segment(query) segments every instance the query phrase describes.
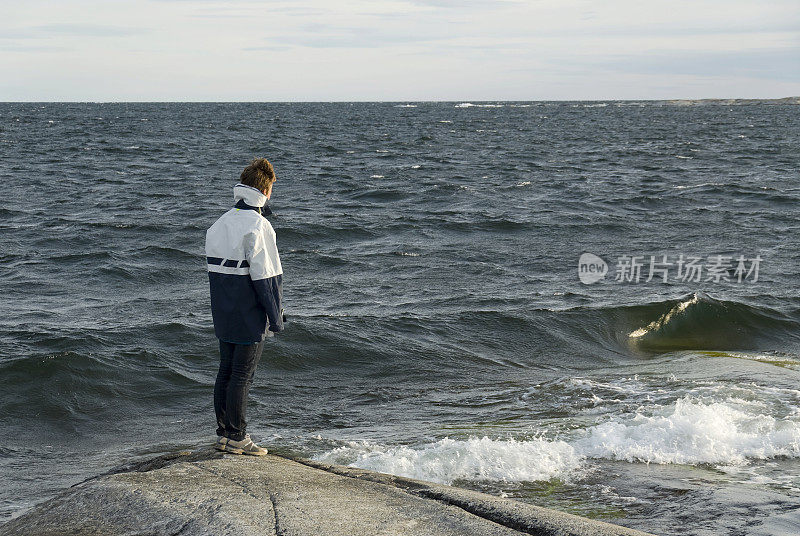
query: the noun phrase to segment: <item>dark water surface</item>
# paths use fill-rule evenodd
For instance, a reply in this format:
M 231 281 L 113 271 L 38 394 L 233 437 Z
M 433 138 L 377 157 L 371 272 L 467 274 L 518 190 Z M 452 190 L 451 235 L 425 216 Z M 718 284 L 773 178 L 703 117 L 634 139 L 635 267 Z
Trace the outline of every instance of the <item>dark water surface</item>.
M 251 394 L 250 431 L 273 450 L 477 489 L 668 535 L 797 534 L 800 530 L 800 237 L 800 106 L 679 106 L 656 103 L 586 103 L 250 104 L 0 104 L 0 428 L 0 522 L 64 488 L 121 462 L 213 440 L 212 388 L 218 357 L 211 322 L 203 250 L 204 232 L 232 203 L 232 187 L 249 157 L 268 156 L 277 170 L 272 219 L 283 261 L 288 330 L 268 345 Z M 578 278 L 578 257 L 586 251 L 603 257 L 611 272 L 597 284 L 585 285 Z M 644 266 L 640 282 L 614 281 L 621 256 L 640 256 Z M 705 269 L 699 281 L 675 281 L 679 255 L 699 257 Z M 673 263 L 665 283 L 659 275 L 646 283 L 651 255 Z M 720 281 L 705 280 L 717 255 L 732 258 Z M 760 256 L 758 277 L 736 272 L 740 255 L 748 271 Z

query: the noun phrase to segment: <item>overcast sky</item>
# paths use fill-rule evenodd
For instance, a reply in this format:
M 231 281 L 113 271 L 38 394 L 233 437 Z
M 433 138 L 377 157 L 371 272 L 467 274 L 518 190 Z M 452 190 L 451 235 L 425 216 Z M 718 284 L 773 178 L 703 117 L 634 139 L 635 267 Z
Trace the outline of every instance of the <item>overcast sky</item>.
M 800 0 L 663 1 L 629 0 L 453 1 L 449 0 L 279 1 L 243 0 L 0 0 L 0 100 L 152 101 L 507 100 L 636 99 L 723 97 L 776 97 L 800 95 Z

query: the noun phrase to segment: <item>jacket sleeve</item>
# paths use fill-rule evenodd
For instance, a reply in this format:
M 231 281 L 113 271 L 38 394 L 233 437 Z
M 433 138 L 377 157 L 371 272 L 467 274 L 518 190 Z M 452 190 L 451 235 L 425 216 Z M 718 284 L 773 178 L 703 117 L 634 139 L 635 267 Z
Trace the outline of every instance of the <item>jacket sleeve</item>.
M 284 330 L 282 299 L 282 274 L 277 272 L 280 265 L 277 259 L 277 250 L 274 235 L 264 230 L 260 230 L 246 235 L 244 244 L 246 259 L 249 264 L 250 276 L 258 303 L 266 312 L 268 319 L 270 331 L 279 332 Z
M 269 323 L 269 330 L 275 332 L 280 332 L 284 330 L 282 300 L 282 275 L 277 275 L 272 277 L 263 279 L 253 280 L 253 283 L 259 304 L 266 310 Z

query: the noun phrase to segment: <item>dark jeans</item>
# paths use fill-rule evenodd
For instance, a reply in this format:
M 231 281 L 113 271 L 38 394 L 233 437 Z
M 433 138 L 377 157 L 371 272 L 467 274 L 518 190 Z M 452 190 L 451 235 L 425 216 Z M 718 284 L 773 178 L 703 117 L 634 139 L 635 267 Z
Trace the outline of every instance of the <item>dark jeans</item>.
M 263 342 L 246 345 L 242 344 L 236 344 L 220 341 L 220 365 L 214 389 L 214 404 L 217 422 L 217 435 L 240 441 L 245 437 L 247 424 L 245 419 L 248 394 L 263 348 Z

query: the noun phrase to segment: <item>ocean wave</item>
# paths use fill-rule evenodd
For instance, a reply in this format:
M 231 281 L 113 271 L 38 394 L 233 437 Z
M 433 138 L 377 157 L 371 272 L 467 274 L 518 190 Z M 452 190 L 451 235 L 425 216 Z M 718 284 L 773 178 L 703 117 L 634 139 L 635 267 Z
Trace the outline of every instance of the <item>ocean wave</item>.
M 391 201 L 399 200 L 408 197 L 407 193 L 396 188 L 366 188 L 348 195 L 348 197 L 355 200 L 372 202 Z M 383 175 L 374 175 L 370 178 L 383 178 Z
M 468 102 L 463 102 L 453 106 L 456 108 L 468 108 L 472 107 L 483 108 L 501 108 L 505 106 L 504 104 L 487 104 L 489 103 L 481 104 L 475 104 Z
M 518 441 L 513 439 L 499 440 L 483 437 L 464 440 L 446 438 L 420 447 L 398 446 L 392 447 L 365 441 L 352 442 L 315 457 L 319 462 L 345 464 L 355 467 L 413 478 L 449 484 L 459 480 L 531 481 L 548 480 L 575 472 L 581 468 L 582 460 L 574 448 L 566 442 L 537 439 Z
M 457 315 L 452 320 L 464 329 L 477 332 L 487 329 L 495 336 L 506 337 L 520 345 L 525 341 L 536 340 L 540 346 L 558 340 L 557 349 L 569 348 L 581 355 L 588 353 L 596 358 L 623 355 L 638 357 L 677 352 L 735 352 L 727 357 L 743 357 L 754 360 L 783 362 L 788 360 L 779 355 L 770 357 L 773 351 L 793 356 L 800 348 L 800 322 L 797 311 L 790 314 L 764 307 L 733 301 L 719 300 L 702 293 L 693 293 L 677 299 L 653 302 L 639 305 L 607 306 L 582 305 L 565 309 L 547 309 L 506 310 L 480 308 Z M 766 356 L 762 359 L 753 359 L 758 355 Z
M 685 190 L 690 190 L 692 196 L 702 195 L 717 196 L 733 196 L 754 201 L 762 201 L 768 206 L 772 206 L 776 203 L 797 204 L 799 190 L 795 188 L 780 188 L 763 185 L 753 185 L 737 183 L 702 182 L 697 184 L 675 185 L 671 189 L 678 190 L 682 194 L 690 194 Z M 679 158 L 690 159 L 694 157 L 675 156 Z
M 587 436 L 575 442 L 574 446 L 584 457 L 662 464 L 685 464 L 742 465 L 753 459 L 769 459 L 779 457 L 800 458 L 800 419 L 780 419 L 757 411 L 759 405 L 744 400 L 708 401 L 687 395 L 670 406 L 660 409 L 651 415 L 638 413 L 629 419 L 615 419 L 590 428 Z
M 134 255 L 140 257 L 162 261 L 166 259 L 173 260 L 198 261 L 205 262 L 203 256 L 202 251 L 197 251 L 191 252 L 184 249 L 163 245 L 149 244 L 136 249 Z
M 784 343 L 797 338 L 798 322 L 783 313 L 764 307 L 751 306 L 743 303 L 715 299 L 703 293 L 694 293 L 683 298 L 627 308 L 613 308 L 608 312 L 615 321 L 626 323 L 631 329 L 617 334 L 619 340 L 630 349 L 649 352 L 661 352 L 683 350 L 755 349 L 770 341 Z
M 34 427 L 44 430 L 51 428 L 66 428 L 73 431 L 89 423 L 94 427 L 102 427 L 128 417 L 141 414 L 144 408 L 174 403 L 176 393 L 185 393 L 199 385 L 209 386 L 214 378 L 210 370 L 203 373 L 193 369 L 191 363 L 173 363 L 167 358 L 149 352 L 130 350 L 116 354 L 93 352 L 63 352 L 25 356 L 16 360 L 0 362 L 0 402 L 8 416 L 15 416 L 13 420 L 2 419 L 6 425 Z
M 762 407 L 747 401 L 733 398 L 716 402 L 688 395 L 671 404 L 654 408 L 643 408 L 634 414 L 613 418 L 563 438 L 549 439 L 538 437 L 528 439 L 476 437 L 465 439 L 444 438 L 434 442 L 413 446 L 389 446 L 367 441 L 351 441 L 316 456 L 318 461 L 341 464 L 413 478 L 449 484 L 462 480 L 516 482 L 558 479 L 565 480 L 578 479 L 593 472 L 593 461 L 601 460 L 637 463 L 730 466 L 743 466 L 758 460 L 800 457 L 800 416 L 780 417 L 757 411 Z

